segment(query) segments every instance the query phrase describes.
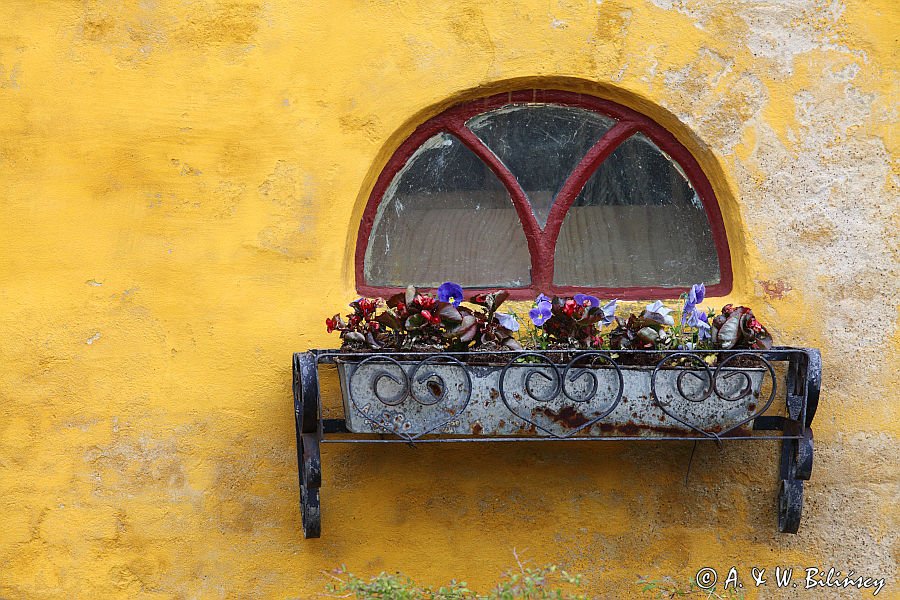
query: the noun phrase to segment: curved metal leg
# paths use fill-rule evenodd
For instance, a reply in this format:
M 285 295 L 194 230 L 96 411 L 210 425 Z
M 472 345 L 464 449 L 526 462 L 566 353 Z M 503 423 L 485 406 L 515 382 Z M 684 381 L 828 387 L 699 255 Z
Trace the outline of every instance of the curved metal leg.
M 812 428 L 806 427 L 803 432 L 803 438 L 798 441 L 796 455 L 796 464 L 794 476 L 798 479 L 803 480 L 810 480 L 813 464 L 813 459 L 814 449 Z
M 810 479 L 813 460 L 813 443 L 812 430 L 807 427 L 802 430 L 801 439 L 783 440 L 780 473 L 781 482 L 778 499 L 778 528 L 781 533 L 797 533 L 801 519 L 803 504 L 803 481 Z M 787 421 L 786 423 L 796 426 L 796 422 Z
M 321 485 L 321 464 L 319 450 L 321 420 L 319 416 L 318 375 L 316 357 L 311 353 L 296 353 L 293 362 L 293 383 L 298 469 L 300 492 L 300 504 L 304 538 L 319 538 L 321 531 L 321 516 L 319 496 L 319 489 Z
M 797 533 L 801 519 L 803 500 L 803 482 L 791 479 L 782 479 L 778 499 L 778 527 L 780 532 L 785 533 Z

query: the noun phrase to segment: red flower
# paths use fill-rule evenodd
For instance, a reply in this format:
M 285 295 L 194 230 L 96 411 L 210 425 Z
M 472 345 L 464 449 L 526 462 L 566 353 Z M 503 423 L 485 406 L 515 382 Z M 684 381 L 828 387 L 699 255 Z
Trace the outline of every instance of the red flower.
M 326 321 L 327 333 L 331 333 L 337 328 L 338 324 L 338 318 L 327 318 Z
M 565 303 L 562 309 L 566 315 L 571 317 L 575 311 L 577 307 L 576 303 L 573 299 L 565 300 Z
M 439 325 L 441 322 L 440 316 L 436 314 L 432 314 L 429 310 L 422 310 L 420 314 L 427 321 L 435 325 Z

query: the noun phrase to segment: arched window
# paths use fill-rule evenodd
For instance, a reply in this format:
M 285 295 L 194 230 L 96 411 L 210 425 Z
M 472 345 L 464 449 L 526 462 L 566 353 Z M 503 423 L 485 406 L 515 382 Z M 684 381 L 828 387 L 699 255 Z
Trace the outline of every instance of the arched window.
M 529 90 L 494 96 L 457 106 L 424 123 L 398 148 L 378 178 L 364 212 L 355 254 L 357 285 L 363 295 L 387 294 L 411 284 L 428 288 L 450 279 L 471 290 L 505 288 L 518 298 L 532 297 L 538 292 L 564 294 L 588 289 L 605 297 L 646 298 L 670 296 L 693 283 L 705 282 L 711 296 L 728 294 L 732 283 L 731 262 L 722 216 L 711 185 L 692 155 L 672 134 L 646 116 L 616 103 L 575 93 L 545 90 Z

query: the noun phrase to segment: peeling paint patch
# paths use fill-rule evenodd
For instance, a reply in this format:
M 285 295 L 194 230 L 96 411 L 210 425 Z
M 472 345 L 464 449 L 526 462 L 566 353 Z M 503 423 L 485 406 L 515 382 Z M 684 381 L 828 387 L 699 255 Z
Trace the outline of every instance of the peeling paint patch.
M 278 160 L 273 171 L 257 189 L 260 197 L 269 201 L 271 208 L 270 224 L 257 234 L 258 247 L 275 252 L 291 258 L 307 259 L 315 253 L 316 244 L 310 232 L 313 228 L 315 213 L 311 209 L 314 203 L 314 185 L 311 177 L 302 175 L 299 167 L 282 160 Z
M 198 176 L 202 174 L 202 171 L 193 167 L 185 162 L 181 162 L 179 159 L 171 158 L 171 164 L 175 167 L 180 169 L 180 176 Z
M 90 279 L 85 282 L 85 284 L 94 287 L 99 287 L 103 285 L 102 282 L 98 281 L 94 279 Z
M 20 73 L 20 66 L 17 64 L 10 69 L 8 74 L 4 65 L 0 64 L 0 89 L 18 89 L 19 87 L 18 77 Z
M 101 333 L 100 332 L 96 332 L 91 336 L 87 339 L 85 343 L 88 345 L 92 345 L 95 342 L 100 339 L 101 335 Z
M 772 281 L 764 280 L 759 281 L 760 284 L 766 297 L 770 299 L 781 299 L 789 292 L 793 289 L 790 284 L 780 279 Z

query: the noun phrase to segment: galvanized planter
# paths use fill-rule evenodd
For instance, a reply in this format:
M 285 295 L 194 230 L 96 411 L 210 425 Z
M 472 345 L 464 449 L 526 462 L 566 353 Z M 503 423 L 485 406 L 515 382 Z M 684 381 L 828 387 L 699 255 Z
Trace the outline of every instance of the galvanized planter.
M 822 363 L 818 349 L 781 347 L 764 350 L 571 352 L 567 351 L 464 353 L 367 353 L 315 350 L 293 355 L 293 389 L 303 529 L 305 537 L 319 537 L 321 528 L 319 490 L 322 484 L 320 443 L 343 443 L 578 442 L 600 442 L 610 440 L 713 441 L 717 443 L 775 439 L 781 442 L 777 512 L 779 532 L 797 533 L 802 512 L 803 482 L 811 477 L 813 451 L 812 422 L 818 405 Z M 344 406 L 343 418 L 322 418 L 318 367 L 324 364 L 337 366 Z
M 372 356 L 359 360 L 337 359 L 347 430 L 357 433 L 388 433 L 412 439 L 427 434 L 462 436 L 505 436 L 532 435 L 558 437 L 618 435 L 656 437 L 705 431 L 718 434 L 739 429 L 768 408 L 771 398 L 760 399 L 760 391 L 767 371 L 764 367 L 715 369 L 664 364 L 660 368 L 619 365 L 607 353 L 585 352 L 567 364 L 557 364 L 540 354 L 512 355 L 507 362 L 484 365 L 467 364 L 451 356 L 436 355 L 419 361 L 395 360 L 388 355 Z

